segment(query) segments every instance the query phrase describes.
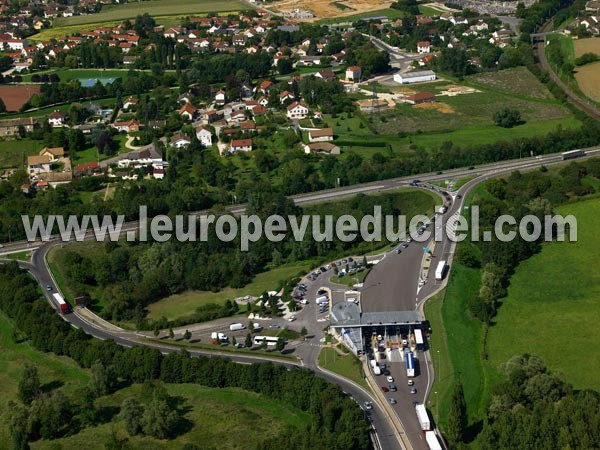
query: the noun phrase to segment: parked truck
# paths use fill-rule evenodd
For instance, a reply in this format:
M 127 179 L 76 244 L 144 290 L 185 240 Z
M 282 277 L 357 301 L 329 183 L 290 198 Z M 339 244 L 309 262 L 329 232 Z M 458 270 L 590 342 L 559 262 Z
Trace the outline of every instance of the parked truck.
M 417 404 L 415 407 L 416 412 L 419 423 L 423 431 L 427 431 L 431 429 L 431 426 L 429 417 L 426 408 L 424 404 Z
M 412 352 L 407 352 L 405 356 L 407 377 L 414 377 L 415 375 L 414 362 L 414 356 Z
M 211 338 L 213 341 L 213 343 L 219 342 L 223 343 L 228 341 L 228 337 L 223 333 L 219 332 L 212 332 L 211 334 Z
M 425 434 L 426 442 L 430 450 L 443 450 L 436 433 L 433 431 L 426 431 Z
M 60 313 L 63 314 L 67 314 L 69 311 L 69 305 L 60 294 L 54 292 L 53 297 L 57 305 Z
M 448 266 L 445 260 L 443 260 L 438 263 L 435 274 L 435 279 L 439 281 L 439 280 L 443 280 L 446 274 L 448 267 Z
M 246 327 L 244 324 L 240 323 L 231 323 L 229 329 L 230 327 L 230 331 L 237 331 L 245 329 Z
M 329 300 L 326 294 L 322 296 L 316 298 L 316 303 L 319 305 L 328 303 Z
M 374 374 L 375 375 L 380 375 L 381 373 L 381 369 L 376 359 L 371 359 L 370 362 L 371 367 Z

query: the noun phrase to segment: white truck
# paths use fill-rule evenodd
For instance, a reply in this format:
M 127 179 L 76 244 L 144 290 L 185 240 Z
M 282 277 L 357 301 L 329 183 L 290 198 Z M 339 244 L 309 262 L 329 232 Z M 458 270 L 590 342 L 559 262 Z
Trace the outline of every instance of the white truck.
M 260 331 L 264 328 L 258 323 L 254 322 L 253 325 L 253 331 L 258 332 L 256 331 Z
M 426 431 L 425 434 L 426 442 L 430 450 L 443 450 L 436 433 L 433 431 Z
M 226 342 L 228 341 L 228 337 L 224 333 L 218 332 L 212 332 L 211 334 L 211 338 L 213 341 Z
M 426 408 L 424 404 L 417 404 L 415 407 L 416 412 L 419 423 L 423 431 L 427 431 L 431 429 L 431 426 L 429 417 Z
M 230 327 L 230 331 L 237 331 L 245 329 L 246 327 L 244 324 L 240 323 L 231 323 L 229 329 Z
M 323 304 L 328 303 L 329 299 L 328 299 L 327 295 L 322 295 L 324 296 L 317 297 L 315 301 L 319 305 Z
M 445 260 L 439 262 L 436 268 L 435 275 L 435 279 L 439 281 L 444 279 L 445 276 L 448 268 L 448 266 Z
M 376 359 L 371 359 L 370 362 L 371 367 L 374 374 L 377 375 L 381 375 L 381 369 Z

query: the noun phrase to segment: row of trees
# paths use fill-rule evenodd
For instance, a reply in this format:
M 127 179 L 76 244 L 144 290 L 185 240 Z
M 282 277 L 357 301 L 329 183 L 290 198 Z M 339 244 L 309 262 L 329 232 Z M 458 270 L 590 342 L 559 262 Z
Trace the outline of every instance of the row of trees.
M 88 368 L 97 362 L 105 367 L 111 367 L 122 384 L 143 383 L 149 380 L 160 380 L 165 383 L 195 383 L 210 387 L 238 387 L 259 393 L 292 405 L 311 414 L 311 424 L 309 429 L 292 428 L 268 440 L 258 448 L 266 450 L 283 448 L 299 449 L 329 448 L 334 450 L 361 449 L 370 449 L 369 428 L 360 409 L 336 387 L 317 377 L 309 371 L 298 369 L 291 370 L 268 363 L 248 365 L 240 365 L 221 358 L 196 357 L 192 358 L 184 351 L 163 356 L 159 350 L 146 347 L 123 348 L 110 341 L 95 340 L 81 331 L 71 327 L 49 308 L 45 299 L 40 299 L 35 281 L 15 263 L 0 266 L 0 309 L 13 320 L 18 330 L 29 339 L 34 347 L 40 350 L 71 357 L 83 367 Z M 138 423 L 143 432 L 158 434 L 153 427 L 147 426 L 146 413 L 140 413 L 135 403 L 132 408 L 137 413 L 128 414 L 132 431 L 139 431 Z M 18 431 L 23 429 L 13 425 L 13 441 L 19 449 L 25 448 L 29 436 L 24 437 Z M 146 406 L 153 411 L 153 420 L 159 421 L 157 415 L 171 414 L 163 408 Z M 70 416 L 61 417 L 68 426 L 71 422 Z M 23 392 L 32 392 L 35 396 L 35 389 L 23 389 Z M 21 423 L 25 418 L 21 417 L 16 423 Z M 141 416 L 141 422 L 135 420 Z

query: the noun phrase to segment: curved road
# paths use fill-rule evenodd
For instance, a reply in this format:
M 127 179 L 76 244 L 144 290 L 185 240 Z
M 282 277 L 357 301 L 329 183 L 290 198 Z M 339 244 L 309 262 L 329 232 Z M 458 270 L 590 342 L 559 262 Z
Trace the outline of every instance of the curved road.
M 358 194 L 396 189 L 407 185 L 414 178 L 427 181 L 474 176 L 476 177 L 459 190 L 463 195 L 478 184 L 489 178 L 505 174 L 513 170 L 533 169 L 540 166 L 563 162 L 559 153 L 539 158 L 529 158 L 484 165 L 474 169 L 455 169 L 442 174 L 429 174 L 368 183 L 313 193 L 293 196 L 294 202 L 299 205 L 333 200 Z M 365 288 L 380 276 L 384 290 L 390 280 L 397 280 L 400 273 L 406 281 L 399 287 L 392 283 L 394 295 L 390 297 L 384 293 L 381 297 L 395 299 L 389 310 L 419 309 L 426 299 L 444 287 L 444 283 L 428 282 L 419 290 L 418 283 L 420 259 L 414 257 L 422 252 L 421 244 L 410 246 L 415 249 L 399 255 L 388 253 L 385 264 L 379 263 L 369 276 Z M 309 344 L 302 353 L 302 359 L 296 363 L 273 358 L 269 361 L 288 366 L 305 366 L 330 381 L 339 385 L 360 403 L 368 400 L 376 405 L 370 413 L 370 419 L 376 431 L 375 440 L 379 448 L 388 449 L 403 448 L 393 427 L 373 396 L 351 381 L 321 369 L 316 362 L 320 346 Z M 57 293 L 58 287 L 47 266 L 46 255 L 51 248 L 57 245 L 69 245 L 56 239 L 46 242 L 16 242 L 0 248 L 0 255 L 34 249 L 31 262 L 19 262 L 19 265 L 33 274 L 44 290 L 49 283 Z M 99 339 L 111 339 L 123 346 L 146 345 L 167 353 L 180 350 L 170 346 L 148 341 L 132 332 L 107 328 L 90 321 L 76 311 L 62 316 L 74 326 Z M 415 430 L 416 417 L 412 408 L 396 408 L 396 412 L 411 441 L 411 446 L 416 449 L 426 448 L 421 433 Z M 211 351 L 191 350 L 189 354 L 227 357 L 238 363 L 246 363 L 263 361 L 268 358 L 248 356 L 240 356 Z M 450 262 L 455 246 L 444 234 L 444 239 L 436 245 L 436 254 Z M 426 375 L 426 391 L 420 390 L 420 397 L 425 401 L 433 380 L 433 368 L 430 361 L 426 360 L 421 372 Z M 463 207 L 464 196 L 460 201 L 455 201 L 439 223 L 443 224 Z M 230 206 L 231 213 L 240 214 L 245 210 L 245 205 Z M 124 230 L 137 229 L 137 221 L 124 225 Z M 600 150 L 589 149 L 588 156 L 596 155 Z M 56 308 L 50 294 L 45 290 L 48 301 Z M 92 238 L 93 234 L 88 232 L 86 239 Z M 397 304 L 397 298 L 406 303 Z

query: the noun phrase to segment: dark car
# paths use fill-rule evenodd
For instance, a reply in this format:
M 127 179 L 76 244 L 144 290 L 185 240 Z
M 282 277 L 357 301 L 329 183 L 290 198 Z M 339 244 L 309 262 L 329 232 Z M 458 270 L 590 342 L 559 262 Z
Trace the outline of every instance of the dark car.
M 390 392 L 389 391 L 388 387 L 384 386 L 381 387 L 381 388 L 384 393 Z
M 396 254 L 399 254 L 403 251 L 399 248 L 397 248 L 395 251 Z
M 471 166 L 467 169 L 470 170 L 472 170 L 476 167 L 472 166 Z
M 443 172 L 442 171 L 438 171 L 437 174 L 437 175 L 441 175 Z
M 462 197 L 462 195 L 461 194 L 457 194 L 456 197 L 457 199 L 461 199 Z
M 396 392 L 397 390 L 397 388 L 395 384 L 390 384 L 389 386 L 389 390 L 393 392 Z
M 46 290 L 48 291 L 52 291 L 53 289 L 51 285 L 49 284 L 46 285 Z
M 387 370 L 383 370 L 382 373 L 385 377 L 386 376 L 390 375 L 390 371 L 386 369 Z

